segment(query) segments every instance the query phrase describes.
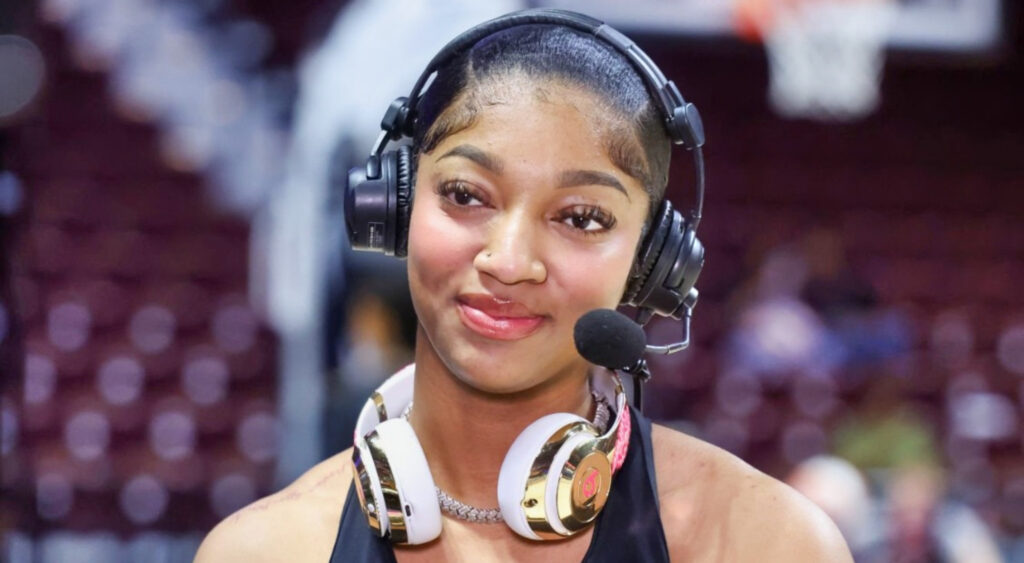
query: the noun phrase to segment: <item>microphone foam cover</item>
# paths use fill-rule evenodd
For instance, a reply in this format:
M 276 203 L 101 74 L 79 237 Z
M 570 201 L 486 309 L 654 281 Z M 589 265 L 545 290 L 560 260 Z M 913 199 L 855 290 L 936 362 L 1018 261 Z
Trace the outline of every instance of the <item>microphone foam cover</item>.
M 595 309 L 583 315 L 577 322 L 574 329 L 574 338 L 576 347 L 581 356 L 591 363 L 615 370 L 632 366 L 641 359 L 646 347 L 646 336 L 641 327 L 626 316 L 612 309 Z

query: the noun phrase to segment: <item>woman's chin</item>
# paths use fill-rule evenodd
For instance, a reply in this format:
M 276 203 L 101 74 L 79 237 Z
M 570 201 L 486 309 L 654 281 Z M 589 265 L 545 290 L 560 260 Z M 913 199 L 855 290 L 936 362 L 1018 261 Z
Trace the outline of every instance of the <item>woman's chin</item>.
M 572 371 L 574 366 L 567 363 L 565 359 L 545 358 L 543 353 L 532 352 L 521 350 L 507 354 L 487 354 L 474 350 L 462 353 L 455 351 L 445 363 L 454 377 L 462 384 L 480 393 L 500 395 L 509 395 L 537 389 Z M 586 363 L 579 366 L 581 373 L 586 371 Z
M 577 356 L 567 356 L 562 352 L 574 350 L 571 342 L 559 344 L 561 340 L 545 327 L 521 339 L 511 340 L 492 339 L 476 333 L 457 323 L 437 331 L 436 335 L 427 335 L 425 330 L 419 336 L 434 336 L 425 339 L 428 349 L 420 351 L 436 358 L 436 363 L 424 357 L 417 357 L 418 363 L 428 362 L 446 368 L 457 381 L 475 391 L 488 394 L 511 394 L 523 392 L 543 385 L 549 380 L 572 370 L 574 361 L 581 364 L 581 369 L 586 370 L 585 362 Z
M 520 392 L 535 386 L 544 379 L 537 379 L 541 372 L 537 369 L 534 363 L 529 370 L 524 369 L 527 365 L 522 358 L 530 356 L 480 353 L 477 351 L 455 352 L 447 363 L 450 370 L 457 380 L 477 391 L 490 394 L 507 394 Z

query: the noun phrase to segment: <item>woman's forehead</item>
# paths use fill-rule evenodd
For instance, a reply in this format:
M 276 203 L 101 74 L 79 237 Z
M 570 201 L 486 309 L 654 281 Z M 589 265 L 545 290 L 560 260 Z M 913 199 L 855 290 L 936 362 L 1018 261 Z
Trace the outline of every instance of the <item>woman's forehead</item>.
M 614 163 L 603 135 L 570 103 L 549 104 L 524 99 L 483 108 L 472 124 L 446 138 L 429 157 L 436 163 L 457 156 L 456 162 L 471 162 L 495 175 L 549 174 L 562 175 L 571 169 L 595 170 L 599 175 L 620 178 L 619 183 L 633 177 Z
M 489 80 L 472 88 L 448 107 L 434 126 L 443 129 L 444 138 L 438 140 L 429 153 L 435 160 L 455 146 L 469 142 L 486 150 L 485 145 L 523 148 L 527 152 L 534 148 L 542 156 L 570 155 L 577 159 L 588 154 L 591 161 L 600 161 L 642 184 L 646 170 L 646 159 L 632 126 L 632 122 L 588 89 L 556 80 L 540 80 L 528 77 L 506 77 L 506 80 Z M 519 147 L 523 143 L 529 143 L 528 147 Z
M 591 89 L 556 77 L 534 77 L 521 72 L 513 72 L 491 77 L 467 87 L 463 103 L 470 106 L 475 106 L 481 110 L 495 106 L 510 105 L 527 101 L 570 109 L 598 124 L 613 124 L 617 122 L 624 126 L 629 126 L 629 120 L 621 110 L 616 110 L 610 102 Z M 458 99 L 451 106 L 458 105 Z

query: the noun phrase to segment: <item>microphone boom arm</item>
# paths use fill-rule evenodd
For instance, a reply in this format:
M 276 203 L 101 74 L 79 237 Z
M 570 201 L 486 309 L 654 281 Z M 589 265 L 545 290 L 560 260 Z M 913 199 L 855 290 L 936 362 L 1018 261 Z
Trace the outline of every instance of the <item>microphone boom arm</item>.
M 625 367 L 620 370 L 633 376 L 633 401 L 636 407 L 641 413 L 643 412 L 642 389 L 642 384 L 649 380 L 652 375 L 645 359 L 641 357 L 636 363 L 631 366 Z
M 692 313 L 692 306 L 686 306 L 683 318 L 683 329 L 684 341 L 673 343 L 666 345 L 648 345 L 644 348 L 647 353 L 652 353 L 666 355 L 677 353 L 689 347 L 691 338 L 691 332 L 690 328 Z

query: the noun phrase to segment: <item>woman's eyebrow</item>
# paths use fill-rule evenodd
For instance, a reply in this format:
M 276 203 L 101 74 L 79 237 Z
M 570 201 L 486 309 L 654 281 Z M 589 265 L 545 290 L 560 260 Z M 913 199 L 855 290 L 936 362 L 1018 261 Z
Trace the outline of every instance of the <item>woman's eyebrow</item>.
M 604 172 L 592 170 L 569 170 L 560 174 L 559 188 L 590 185 L 602 185 L 611 187 L 621 192 L 631 201 L 629 193 L 617 178 L 611 174 Z M 503 173 L 504 165 L 496 156 L 470 144 L 462 144 L 453 148 L 437 158 L 435 162 L 450 157 L 463 157 L 498 175 Z
M 468 159 L 472 161 L 491 172 L 499 175 L 503 173 L 503 163 L 495 156 L 479 148 L 469 144 L 461 144 L 450 150 L 438 158 L 435 162 L 449 157 L 458 156 Z
M 602 185 L 611 187 L 621 192 L 631 201 L 629 194 L 622 184 L 612 175 L 608 173 L 592 170 L 570 170 L 562 173 L 559 185 L 560 188 L 589 185 Z

